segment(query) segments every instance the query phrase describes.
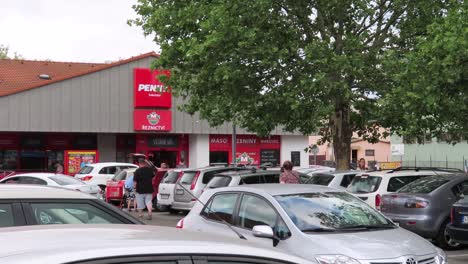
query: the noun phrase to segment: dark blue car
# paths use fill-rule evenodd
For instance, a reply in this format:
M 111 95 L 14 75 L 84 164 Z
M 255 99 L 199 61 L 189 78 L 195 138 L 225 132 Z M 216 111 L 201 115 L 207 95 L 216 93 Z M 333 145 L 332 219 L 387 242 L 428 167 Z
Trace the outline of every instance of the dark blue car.
M 463 191 L 464 197 L 452 206 L 451 215 L 451 223 L 448 227 L 448 231 L 452 239 L 457 242 L 463 244 L 468 244 L 468 188 Z

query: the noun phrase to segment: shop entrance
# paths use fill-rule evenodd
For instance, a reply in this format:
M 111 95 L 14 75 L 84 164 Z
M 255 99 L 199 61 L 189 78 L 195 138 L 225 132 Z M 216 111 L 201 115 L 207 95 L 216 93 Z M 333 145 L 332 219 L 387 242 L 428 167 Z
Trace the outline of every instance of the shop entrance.
M 149 158 L 153 163 L 155 166 L 160 167 L 162 163 L 166 163 L 169 167 L 170 168 L 175 168 L 177 164 L 177 156 L 178 152 L 176 151 L 168 151 L 163 150 L 159 151 L 154 151 L 149 153 Z
M 29 150 L 25 150 L 20 152 L 20 159 L 21 169 L 27 171 L 43 171 L 46 163 L 46 156 L 45 151 L 34 150 L 28 151 Z

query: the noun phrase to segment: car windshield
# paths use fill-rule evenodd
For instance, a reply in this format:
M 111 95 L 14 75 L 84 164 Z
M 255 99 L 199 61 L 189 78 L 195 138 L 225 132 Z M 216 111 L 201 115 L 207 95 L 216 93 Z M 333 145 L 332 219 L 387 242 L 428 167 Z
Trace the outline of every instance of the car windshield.
M 391 223 L 382 215 L 370 207 L 364 202 L 350 194 L 345 192 L 330 192 L 328 193 L 309 193 L 275 196 L 275 198 L 286 212 L 295 225 L 303 232 L 342 231 L 351 231 L 363 229 L 378 228 L 394 228 L 395 226 Z
M 117 172 L 113 178 L 114 182 L 115 181 L 125 180 L 126 178 L 127 172 L 125 171 L 120 171 L 118 172 Z
M 175 184 L 178 178 L 179 174 L 179 172 L 175 171 L 168 171 L 163 180 L 163 183 L 170 184 Z
M 197 172 L 195 171 L 187 171 L 185 172 L 184 172 L 180 180 L 180 184 L 191 184 Z
M 231 181 L 232 178 L 228 176 L 216 176 L 208 183 L 207 188 L 217 188 L 224 187 L 228 186 Z
M 443 177 L 435 176 L 437 177 L 425 177 L 418 180 L 414 181 L 403 187 L 396 192 L 400 193 L 417 193 L 426 194 L 430 193 L 446 183 L 450 181 L 449 180 Z
M 314 184 L 319 185 L 328 186 L 333 179 L 334 177 L 334 175 L 328 174 L 316 174 L 311 177 L 311 179 L 306 183 L 309 184 Z
M 87 174 L 92 172 L 93 168 L 92 166 L 86 166 L 82 167 L 78 173 L 79 174 Z
M 361 176 L 356 176 L 351 183 L 347 188 L 347 192 L 348 191 L 352 193 L 371 193 L 377 191 L 380 185 L 382 178 L 379 176 L 375 176 L 359 175 Z
M 77 179 L 70 176 L 60 175 L 55 175 L 53 176 L 48 177 L 55 182 L 60 185 L 80 185 L 84 184 L 83 182 Z

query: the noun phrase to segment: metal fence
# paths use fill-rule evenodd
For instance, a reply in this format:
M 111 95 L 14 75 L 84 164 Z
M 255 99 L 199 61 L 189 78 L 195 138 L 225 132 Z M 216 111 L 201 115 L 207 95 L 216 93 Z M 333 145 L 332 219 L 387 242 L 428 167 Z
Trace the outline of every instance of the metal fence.
M 404 166 L 425 167 L 430 167 L 451 168 L 455 168 L 465 170 L 468 165 L 468 160 L 467 162 L 468 157 L 460 157 L 458 160 L 450 159 L 448 157 L 444 160 L 434 160 L 430 159 L 428 160 L 424 160 L 418 159 L 418 157 L 411 158 L 407 157 L 406 157 L 402 160 L 402 165 Z

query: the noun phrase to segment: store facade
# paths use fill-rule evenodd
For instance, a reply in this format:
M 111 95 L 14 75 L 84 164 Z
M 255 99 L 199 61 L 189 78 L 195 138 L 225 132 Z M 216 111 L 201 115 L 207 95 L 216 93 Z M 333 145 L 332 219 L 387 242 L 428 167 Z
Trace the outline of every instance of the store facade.
M 55 72 L 52 66 L 62 69 L 67 66 L 72 68 L 76 65 L 72 63 L 21 61 L 0 62 L 0 86 L 0 169 L 35 171 L 50 170 L 53 161 L 65 162 L 64 154 L 71 150 L 96 150 L 100 161 L 126 161 L 129 153 L 144 153 L 157 165 L 165 161 L 172 168 L 183 161 L 191 167 L 200 167 L 215 163 L 226 163 L 232 161 L 232 126 L 229 122 L 219 127 L 210 127 L 206 121 L 200 119 L 198 114 L 192 115 L 179 111 L 177 107 L 183 103 L 183 99 L 172 96 L 170 89 L 166 89 L 155 77 L 162 74 L 170 76 L 168 71 L 156 72 L 149 69 L 151 62 L 158 57 L 155 53 L 149 53 L 111 64 L 77 65 L 86 69 L 75 69 L 68 72 Z M 268 138 L 261 138 L 238 127 L 237 134 L 235 159 L 240 163 L 257 165 L 267 163 L 276 165 L 287 159 L 295 162 L 297 166 L 308 166 L 308 156 L 304 151 L 308 143 L 308 137 L 283 131 L 279 128 L 275 129 Z M 9 82 L 6 69 L 10 72 L 16 69 L 19 75 L 24 75 L 27 82 Z M 33 78 L 44 74 L 50 75 L 50 79 L 45 80 Z

